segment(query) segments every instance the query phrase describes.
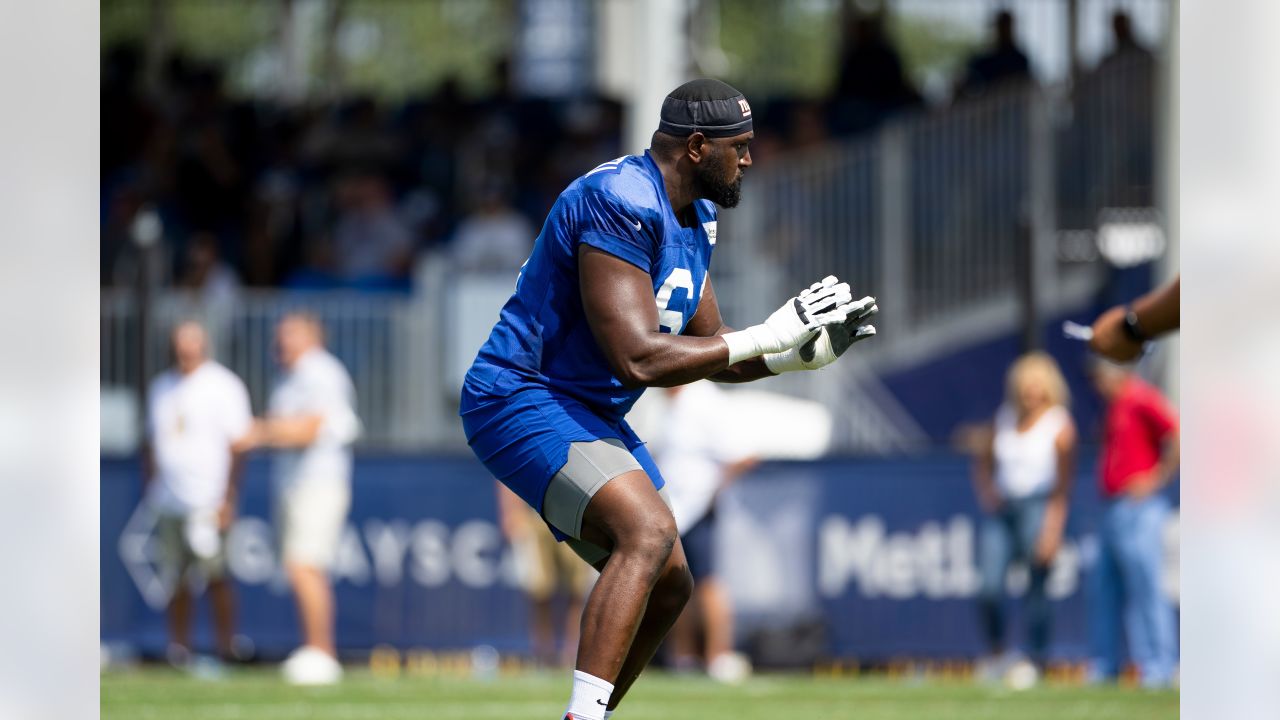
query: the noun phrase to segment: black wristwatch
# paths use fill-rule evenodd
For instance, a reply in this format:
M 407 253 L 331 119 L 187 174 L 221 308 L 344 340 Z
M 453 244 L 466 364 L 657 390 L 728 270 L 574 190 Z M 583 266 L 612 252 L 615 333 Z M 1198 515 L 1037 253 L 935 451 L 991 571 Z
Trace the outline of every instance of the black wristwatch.
M 1140 324 L 1137 314 L 1131 307 L 1127 307 L 1124 317 L 1123 325 L 1123 329 L 1126 336 L 1133 341 L 1139 344 L 1143 344 L 1149 339 Z

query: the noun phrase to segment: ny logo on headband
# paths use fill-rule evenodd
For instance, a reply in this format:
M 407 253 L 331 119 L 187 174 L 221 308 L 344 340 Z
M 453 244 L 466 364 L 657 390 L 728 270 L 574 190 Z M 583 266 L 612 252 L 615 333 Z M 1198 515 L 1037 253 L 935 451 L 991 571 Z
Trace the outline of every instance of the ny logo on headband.
M 743 117 L 751 117 L 751 110 L 749 104 L 745 98 L 743 99 L 739 99 L 738 103 L 741 109 Z

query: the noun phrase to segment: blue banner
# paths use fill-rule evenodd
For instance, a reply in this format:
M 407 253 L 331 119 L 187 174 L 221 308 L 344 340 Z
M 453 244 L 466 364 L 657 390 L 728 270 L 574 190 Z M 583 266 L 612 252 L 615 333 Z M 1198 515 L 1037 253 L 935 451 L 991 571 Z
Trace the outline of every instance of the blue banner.
M 901 459 L 838 459 L 764 464 L 723 493 L 717 516 L 719 573 L 728 586 L 738 613 L 740 638 L 757 629 L 817 618 L 825 626 L 830 656 L 866 659 L 975 657 L 983 652 L 975 605 L 978 581 L 976 540 L 981 517 L 972 493 L 967 457 L 947 454 Z M 485 643 L 505 652 L 528 652 L 527 608 L 517 582 L 518 568 L 497 527 L 494 481 L 473 458 L 445 456 L 357 457 L 353 503 L 335 569 L 339 648 L 359 652 L 379 644 L 436 650 L 465 650 Z M 165 646 L 163 611 L 169 591 L 156 568 L 151 518 L 140 506 L 139 467 L 135 460 L 101 461 L 101 632 L 104 642 L 124 642 L 150 654 Z M 256 457 L 246 468 L 241 513 L 228 538 L 229 568 L 238 590 L 238 628 L 268 657 L 282 656 L 298 643 L 295 609 L 281 573 L 271 521 L 267 460 Z M 1086 657 L 1086 573 L 1097 551 L 1094 528 L 1102 505 L 1088 463 L 1082 461 L 1064 543 L 1048 583 L 1054 611 L 1051 657 L 1067 660 Z M 210 647 L 207 610 L 200 608 L 196 644 Z M 1014 570 L 1008 579 L 1011 597 L 1025 586 L 1025 574 Z M 1013 601 L 1014 645 L 1022 628 Z

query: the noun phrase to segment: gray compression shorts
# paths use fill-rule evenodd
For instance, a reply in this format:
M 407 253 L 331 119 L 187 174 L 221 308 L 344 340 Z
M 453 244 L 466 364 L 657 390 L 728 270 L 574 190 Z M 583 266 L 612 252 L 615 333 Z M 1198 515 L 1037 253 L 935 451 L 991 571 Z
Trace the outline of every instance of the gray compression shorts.
M 581 539 L 583 516 L 591 499 L 610 480 L 629 471 L 643 470 L 642 466 L 619 439 L 607 438 L 586 442 L 571 442 L 565 465 L 552 478 L 543 499 L 543 514 L 547 522 L 570 538 L 565 541 L 576 553 L 590 564 L 595 565 L 608 558 L 610 551 Z M 659 490 L 660 497 L 670 506 L 665 490 Z

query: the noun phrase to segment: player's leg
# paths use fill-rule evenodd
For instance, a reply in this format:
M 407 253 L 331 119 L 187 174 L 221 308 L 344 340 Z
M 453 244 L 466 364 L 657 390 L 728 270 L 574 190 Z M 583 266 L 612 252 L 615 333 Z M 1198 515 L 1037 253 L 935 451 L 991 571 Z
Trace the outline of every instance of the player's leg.
M 1013 555 L 1013 540 L 1010 526 L 1003 510 L 983 519 L 980 529 L 979 553 L 980 585 L 978 597 L 979 618 L 990 655 L 980 664 L 979 673 L 993 676 L 1000 672 L 996 658 L 1003 652 L 1005 632 L 1003 606 L 1006 574 Z
M 221 657 L 231 659 L 234 655 L 234 616 L 235 610 L 234 593 L 230 582 L 224 577 L 210 579 L 208 586 L 208 594 L 210 598 L 213 620 L 216 650 Z
M 294 595 L 303 643 L 282 663 L 281 670 L 289 682 L 299 684 L 329 684 L 341 680 L 342 668 L 337 661 L 334 631 L 335 604 L 329 571 L 336 555 L 350 502 L 350 487 L 343 482 L 335 481 L 296 486 L 283 493 L 280 499 L 281 543 L 286 576 Z
M 211 606 L 216 650 L 220 657 L 230 660 L 235 657 L 234 636 L 235 604 L 234 591 L 231 583 L 227 576 L 226 543 L 226 531 L 220 531 L 218 550 L 214 556 L 201 563 L 208 580 L 207 591 Z
M 162 571 L 172 590 L 166 610 L 167 627 L 169 634 L 168 660 L 176 665 L 185 664 L 189 658 L 190 646 L 191 619 L 193 600 L 187 579 L 187 573 L 190 563 L 191 554 L 185 536 L 185 518 L 177 515 L 160 515 L 156 522 L 156 536 Z
M 709 664 L 714 663 L 716 659 L 728 655 L 732 650 L 732 634 L 733 630 L 732 609 L 725 586 L 713 575 L 697 582 L 697 601 L 705 623 L 706 653 Z
M 704 629 L 706 665 L 708 673 L 717 679 L 731 679 L 740 668 L 732 668 L 733 661 L 728 657 L 732 650 L 732 612 L 727 592 L 715 575 L 715 557 L 716 515 L 713 508 L 683 535 L 681 540 L 696 587 L 694 599 Z
M 1176 627 L 1172 609 L 1159 584 L 1163 567 L 1163 526 L 1168 513 L 1168 503 L 1163 497 L 1155 496 L 1129 502 L 1132 518 L 1125 541 L 1122 567 L 1126 593 L 1126 626 L 1131 654 L 1139 668 L 1141 683 L 1147 687 L 1163 687 L 1172 681 Z
M 336 655 L 333 633 L 334 606 L 330 584 L 327 575 L 322 569 L 309 565 L 298 563 L 289 563 L 286 567 L 287 576 L 295 597 L 304 645 L 324 651 L 330 655 Z
M 645 472 L 635 469 L 615 477 L 594 494 L 583 516 L 580 537 L 587 543 L 605 549 L 609 554 L 594 588 L 586 600 L 582 617 L 577 664 L 578 669 L 612 682 L 616 679 L 636 637 L 654 588 L 670 571 L 668 565 L 678 541 L 673 517 Z M 679 558 L 683 570 L 682 551 Z
M 678 539 L 651 593 L 641 622 L 618 674 L 608 708 L 613 711 L 650 661 L 673 625 L 682 613 L 693 591 L 693 579 L 688 569 L 681 544 Z
M 170 637 L 171 653 L 171 660 L 180 663 L 184 662 L 191 649 L 190 639 L 193 599 L 185 574 L 180 575 L 169 603 L 168 610 L 168 628 Z
M 580 623 L 586 596 L 594 584 L 595 572 L 583 563 L 567 543 L 557 543 L 556 566 L 567 597 L 563 615 L 562 644 L 559 657 L 559 664 L 564 667 L 572 666 L 575 661 L 579 641 Z
M 528 510 L 532 517 L 520 542 L 524 544 L 525 556 L 528 562 L 526 592 L 531 610 L 530 637 L 535 660 L 539 665 L 552 666 L 556 663 L 556 632 L 553 614 L 553 602 L 555 590 L 555 551 L 559 545 L 538 518 L 536 512 Z
M 1029 584 L 1024 599 L 1029 652 L 1032 662 L 1041 670 L 1045 668 L 1051 621 L 1051 608 L 1048 600 L 1046 587 L 1050 567 L 1035 560 L 1036 549 L 1043 526 L 1048 499 L 1036 497 L 1019 501 L 1015 506 L 1019 542 L 1018 555 L 1027 566 L 1029 574 Z
M 682 612 L 668 634 L 667 643 L 669 650 L 669 662 L 675 671 L 693 671 L 699 666 L 697 635 L 701 619 L 696 602 L 687 606 L 687 611 Z M 694 601 L 698 598 L 704 589 L 702 583 L 696 582 Z
M 682 534 L 680 542 L 689 569 L 695 583 L 694 602 L 680 617 L 672 628 L 669 641 L 673 657 L 673 663 L 677 669 L 692 669 L 698 666 L 698 634 L 705 621 L 709 621 L 704 612 L 705 608 L 703 601 L 707 585 L 703 582 L 711 577 L 712 535 L 711 516 L 703 516 Z M 705 655 L 707 669 L 716 654 L 708 643 Z
M 1090 601 L 1088 605 L 1090 652 L 1089 681 L 1095 683 L 1113 680 L 1117 677 L 1120 669 L 1120 621 L 1123 605 L 1122 577 L 1117 556 L 1115 532 L 1125 530 L 1124 526 L 1115 520 L 1115 506 L 1111 505 L 1104 510 L 1102 525 L 1098 534 L 1097 557 L 1089 579 Z

